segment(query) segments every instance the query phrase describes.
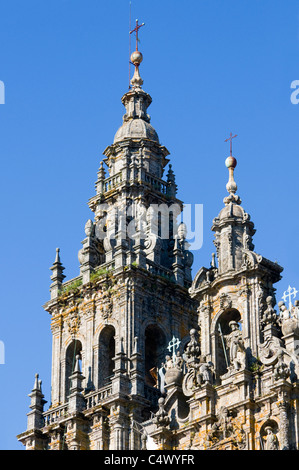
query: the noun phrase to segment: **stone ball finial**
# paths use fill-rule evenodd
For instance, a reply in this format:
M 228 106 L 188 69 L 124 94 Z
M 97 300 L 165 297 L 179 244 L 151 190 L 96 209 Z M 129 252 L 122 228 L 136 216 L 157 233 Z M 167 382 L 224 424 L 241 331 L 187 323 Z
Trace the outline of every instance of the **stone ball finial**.
M 131 55 L 130 59 L 132 63 L 136 66 L 139 66 L 143 60 L 143 56 L 141 52 L 139 51 L 134 51 Z
M 227 168 L 235 168 L 237 165 L 237 161 L 233 156 L 229 156 L 225 161 L 225 164 Z

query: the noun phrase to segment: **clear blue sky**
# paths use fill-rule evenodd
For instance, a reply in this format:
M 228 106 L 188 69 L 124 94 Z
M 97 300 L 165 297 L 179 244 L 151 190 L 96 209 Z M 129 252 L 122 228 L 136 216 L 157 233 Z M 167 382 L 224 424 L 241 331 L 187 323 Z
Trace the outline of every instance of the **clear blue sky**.
M 0 278 L 1 294 L 0 338 L 5 344 L 5 364 L 0 366 L 0 449 L 23 449 L 14 436 L 26 429 L 26 415 L 30 401 L 27 395 L 32 388 L 36 371 L 40 374 L 46 399 L 50 401 L 51 350 L 50 317 L 41 307 L 49 298 L 50 268 L 55 256 L 55 250 L 59 245 L 68 280 L 79 273 L 77 254 L 84 236 L 84 224 L 91 215 L 86 201 L 94 194 L 94 185 L 103 150 L 112 143 L 115 132 L 121 124 L 124 111 L 120 98 L 128 88 L 128 56 L 129 0 L 0 0 L 0 78 L 5 84 L 5 105 L 0 105 L 1 204 L 1 245 Z M 132 22 L 137 18 L 147 24 L 141 31 L 140 49 L 144 56 L 141 72 L 145 89 L 154 99 L 149 111 L 162 144 L 169 148 L 181 199 L 188 203 L 202 203 L 204 207 L 204 245 L 196 254 L 193 275 L 203 265 L 209 266 L 213 246 L 212 220 L 222 208 L 228 174 L 224 162 L 229 150 L 224 141 L 231 131 L 239 135 L 234 144 L 234 155 L 239 160 L 235 175 L 244 208 L 250 213 L 257 230 L 254 240 L 257 252 L 285 267 L 283 280 L 277 286 L 278 300 L 289 284 L 299 287 L 298 256 L 298 206 L 299 106 L 291 103 L 291 82 L 299 79 L 299 2 L 278 0 L 132 0 Z

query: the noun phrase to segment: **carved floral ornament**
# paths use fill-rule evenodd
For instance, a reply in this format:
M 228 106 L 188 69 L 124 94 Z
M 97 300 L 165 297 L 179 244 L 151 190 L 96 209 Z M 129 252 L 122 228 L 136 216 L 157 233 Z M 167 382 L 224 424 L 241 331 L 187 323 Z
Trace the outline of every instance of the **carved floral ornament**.
M 79 313 L 74 311 L 66 318 L 66 323 L 68 327 L 69 333 L 72 335 L 76 335 L 79 329 L 81 323 L 81 319 L 80 318 Z
M 82 303 L 81 306 L 82 313 L 86 315 L 91 315 L 95 313 L 95 300 L 93 299 L 89 300 L 87 300 Z
M 106 320 L 111 317 L 113 310 L 113 304 L 112 299 L 108 296 L 103 298 L 100 304 L 100 307 L 99 307 L 102 317 Z

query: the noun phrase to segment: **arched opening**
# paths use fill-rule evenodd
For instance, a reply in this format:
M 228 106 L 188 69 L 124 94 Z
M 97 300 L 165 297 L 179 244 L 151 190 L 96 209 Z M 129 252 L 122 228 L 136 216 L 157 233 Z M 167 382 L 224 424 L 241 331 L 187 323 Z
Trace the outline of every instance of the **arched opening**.
M 218 376 L 224 375 L 228 370 L 230 366 L 229 340 L 229 336 L 232 330 L 231 325 L 233 324 L 230 322 L 236 322 L 240 330 L 242 331 L 241 316 L 239 311 L 231 308 L 224 311 L 219 318 L 216 325 L 215 337 L 216 339 L 216 346 L 215 350 L 216 354 L 216 362 L 217 366 L 216 369 L 218 372 Z
M 99 341 L 99 349 L 98 372 L 98 386 L 102 387 L 106 385 L 110 382 L 113 375 L 114 366 L 115 348 L 115 330 L 113 326 L 109 325 L 104 327 L 100 334 Z
M 151 325 L 146 328 L 145 333 L 145 382 L 146 384 L 156 388 L 158 387 L 158 370 L 163 362 L 165 361 L 166 347 L 166 340 L 165 336 L 163 332 L 160 328 L 155 325 Z
M 76 362 L 76 356 L 79 355 L 82 361 L 82 345 L 80 341 L 78 340 L 74 340 L 67 348 L 66 352 L 65 371 L 65 400 L 69 399 L 68 398 L 71 384 L 71 382 L 70 378 L 74 370 L 74 369 Z M 80 364 L 80 370 L 82 370 L 82 364 Z

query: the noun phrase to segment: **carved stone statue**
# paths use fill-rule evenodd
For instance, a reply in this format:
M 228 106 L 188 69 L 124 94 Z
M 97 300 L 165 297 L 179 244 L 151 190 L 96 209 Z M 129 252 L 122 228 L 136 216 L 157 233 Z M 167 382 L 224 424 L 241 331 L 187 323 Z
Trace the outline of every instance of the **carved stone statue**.
M 163 365 L 165 369 L 165 380 L 166 384 L 175 383 L 178 385 L 180 385 L 182 381 L 182 371 L 184 363 L 184 361 L 179 351 L 177 351 L 176 355 L 173 359 L 171 356 L 167 355 L 165 359 L 166 359 L 165 363 Z
M 282 321 L 287 320 L 290 316 L 289 310 L 288 310 L 283 301 L 280 301 L 278 304 L 280 314 L 280 318 Z
M 299 320 L 299 300 L 296 300 L 294 304 L 295 304 L 293 310 L 292 314 L 294 318 L 297 318 L 295 319 Z
M 279 444 L 278 439 L 276 435 L 273 431 L 272 427 L 269 426 L 265 428 L 266 434 L 267 432 L 265 439 L 265 445 L 264 450 L 279 450 Z
M 280 321 L 282 332 L 284 336 L 292 334 L 296 334 L 298 337 L 299 331 L 299 324 L 298 311 L 299 313 L 298 305 L 298 301 L 295 301 L 295 306 L 292 307 L 289 311 L 282 300 L 278 304 L 280 312 Z
M 195 363 L 199 363 L 200 353 L 200 346 L 196 338 L 197 333 L 195 329 L 191 329 L 190 332 L 190 341 L 187 345 L 185 353 L 187 360 L 187 366 L 188 364 L 191 366 Z
M 211 362 L 204 362 L 200 364 L 199 369 L 199 373 L 202 383 L 210 383 L 211 385 L 213 378 L 213 363 Z
M 235 321 L 230 321 L 229 325 L 231 329 L 231 333 L 224 338 L 229 349 L 230 366 L 234 369 L 239 370 L 245 367 L 245 349 L 241 331 L 240 331 L 238 323 Z

